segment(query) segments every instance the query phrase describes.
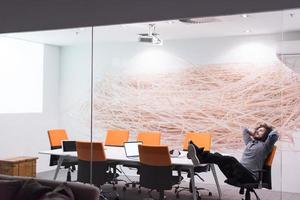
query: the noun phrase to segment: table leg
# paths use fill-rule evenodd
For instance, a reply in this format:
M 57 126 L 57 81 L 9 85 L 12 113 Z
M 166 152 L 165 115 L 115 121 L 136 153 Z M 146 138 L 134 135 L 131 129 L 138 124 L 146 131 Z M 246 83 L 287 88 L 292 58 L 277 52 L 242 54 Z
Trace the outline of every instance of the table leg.
M 60 169 L 62 163 L 64 159 L 64 157 L 63 156 L 59 156 L 59 159 L 58 160 L 56 169 L 53 180 L 56 180 L 58 173 Z
M 197 200 L 197 192 L 195 188 L 195 182 L 194 171 L 194 167 L 191 167 L 190 170 L 190 174 L 191 178 L 190 179 L 192 187 L 193 195 L 193 200 Z
M 219 183 L 216 172 L 214 164 L 210 164 L 211 170 L 216 184 L 218 192 L 219 198 L 219 200 L 221 200 L 222 195 Z

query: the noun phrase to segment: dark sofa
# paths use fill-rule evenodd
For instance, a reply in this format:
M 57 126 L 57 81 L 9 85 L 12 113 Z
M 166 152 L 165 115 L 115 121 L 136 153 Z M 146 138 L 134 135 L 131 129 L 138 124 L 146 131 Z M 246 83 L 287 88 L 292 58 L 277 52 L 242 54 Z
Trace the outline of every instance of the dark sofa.
M 100 194 L 99 188 L 96 187 L 88 184 L 79 183 L 75 182 L 68 182 L 68 186 L 71 188 L 76 200 L 99 200 L 99 196 Z M 63 182 L 50 180 L 34 179 L 38 182 L 43 185 L 53 188 L 57 187 L 58 185 L 62 183 Z M 31 179 L 28 177 L 19 177 L 3 175 L 0 174 L 0 180 L 24 180 Z

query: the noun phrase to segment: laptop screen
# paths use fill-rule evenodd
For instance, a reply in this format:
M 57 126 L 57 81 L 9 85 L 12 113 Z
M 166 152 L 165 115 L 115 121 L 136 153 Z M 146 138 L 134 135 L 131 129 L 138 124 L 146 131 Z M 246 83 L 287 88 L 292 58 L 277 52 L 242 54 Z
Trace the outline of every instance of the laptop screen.
M 138 145 L 143 144 L 141 141 L 137 141 L 133 142 L 125 142 L 124 145 L 125 152 L 127 157 L 138 157 L 139 155 Z
M 75 151 L 76 151 L 76 141 L 68 140 L 63 140 L 62 143 L 62 147 L 64 152 Z

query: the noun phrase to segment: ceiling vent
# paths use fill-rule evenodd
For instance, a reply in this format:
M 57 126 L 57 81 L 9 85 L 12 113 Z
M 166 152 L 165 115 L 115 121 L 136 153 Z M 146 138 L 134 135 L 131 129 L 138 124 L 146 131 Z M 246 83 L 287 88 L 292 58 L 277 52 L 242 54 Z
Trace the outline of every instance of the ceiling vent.
M 213 22 L 219 22 L 223 21 L 218 18 L 214 17 L 200 17 L 198 18 L 191 18 L 179 19 L 179 21 L 183 23 L 194 24 L 212 23 Z

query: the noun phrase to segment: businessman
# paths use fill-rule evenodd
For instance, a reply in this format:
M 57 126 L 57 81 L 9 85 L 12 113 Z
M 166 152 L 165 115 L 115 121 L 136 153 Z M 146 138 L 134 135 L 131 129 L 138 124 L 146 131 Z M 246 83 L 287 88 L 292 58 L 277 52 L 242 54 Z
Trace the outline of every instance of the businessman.
M 202 148 L 197 147 L 191 140 L 188 147 L 188 158 L 192 160 L 193 164 L 196 166 L 202 163 L 213 163 L 219 166 L 220 169 L 227 179 L 230 179 L 239 183 L 244 183 L 255 182 L 258 178 L 258 172 L 255 170 L 261 170 L 267 157 L 271 151 L 275 143 L 278 139 L 278 132 L 270 126 L 266 124 L 260 124 L 255 128 L 253 132 L 249 131 L 246 127 L 243 131 L 243 139 L 245 143 L 246 147 L 241 158 L 240 162 L 235 158 L 231 156 L 226 156 L 219 153 L 211 153 L 206 151 Z

